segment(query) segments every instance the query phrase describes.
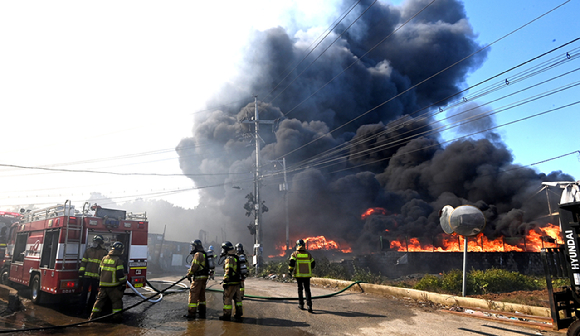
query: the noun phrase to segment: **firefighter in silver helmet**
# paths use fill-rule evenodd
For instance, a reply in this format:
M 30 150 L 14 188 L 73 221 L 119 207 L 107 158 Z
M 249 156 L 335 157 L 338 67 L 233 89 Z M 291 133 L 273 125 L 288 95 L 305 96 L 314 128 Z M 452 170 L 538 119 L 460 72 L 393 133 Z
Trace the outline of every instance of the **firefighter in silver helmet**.
M 93 319 L 99 316 L 107 300 L 111 301 L 113 314 L 123 310 L 123 303 L 122 299 L 126 286 L 127 279 L 125 274 L 123 261 L 121 258 L 124 248 L 124 244 L 118 241 L 111 244 L 111 250 L 101 261 L 99 269 L 100 278 L 98 295 L 89 319 Z M 115 318 L 119 318 L 118 313 Z
M 104 239 L 102 235 L 94 235 L 92 241 L 93 241 L 93 245 L 85 250 L 78 273 L 79 273 L 79 281 L 82 287 L 82 292 L 79 304 L 79 313 L 84 314 L 87 307 L 92 308 L 96 300 L 99 284 L 99 267 L 102 259 L 109 252 L 104 247 Z M 91 292 L 87 304 L 87 298 L 89 289 L 90 288 Z
M 305 241 L 301 239 L 296 242 L 297 247 L 295 252 L 293 252 L 290 258 L 288 272 L 290 277 L 295 277 L 298 285 L 299 309 L 304 310 L 304 305 L 303 290 L 305 291 L 307 307 L 308 312 L 312 312 L 312 301 L 310 287 L 310 279 L 312 276 L 312 270 L 315 266 L 315 261 L 311 254 L 306 250 Z
M 205 293 L 206 285 L 210 272 L 210 268 L 207 262 L 207 257 L 202 244 L 201 240 L 197 239 L 192 242 L 192 249 L 191 253 L 193 256 L 191 266 L 186 276 L 191 283 L 189 294 L 188 307 L 188 313 L 184 317 L 191 319 L 194 319 L 196 315 L 196 311 L 199 311 L 199 319 L 206 319 L 206 298 Z
M 227 241 L 222 244 L 222 251 L 219 259 L 225 258 L 224 265 L 224 271 L 223 286 L 224 290 L 223 295 L 223 315 L 219 317 L 220 320 L 229 321 L 231 318 L 233 308 L 232 303 L 232 299 L 235 304 L 235 313 L 234 318 L 241 321 L 243 314 L 242 295 L 240 290 L 241 276 L 240 272 L 239 259 L 236 254 L 234 247 L 231 242 Z

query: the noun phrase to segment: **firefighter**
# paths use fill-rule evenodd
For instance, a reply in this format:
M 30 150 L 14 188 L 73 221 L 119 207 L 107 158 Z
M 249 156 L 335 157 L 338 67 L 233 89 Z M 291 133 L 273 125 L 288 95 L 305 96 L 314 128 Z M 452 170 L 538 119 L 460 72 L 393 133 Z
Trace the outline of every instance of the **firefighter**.
M 186 276 L 191 283 L 189 294 L 188 307 L 188 314 L 183 316 L 194 320 L 197 311 L 199 307 L 199 319 L 206 319 L 206 305 L 205 290 L 207 281 L 210 274 L 210 268 L 207 264 L 207 257 L 201 242 L 200 240 L 194 240 L 192 243 L 192 249 L 191 253 L 194 255 L 192 261 L 191 266 Z
M 124 272 L 124 266 L 121 258 L 124 247 L 123 243 L 117 241 L 113 243 L 109 252 L 102 260 L 100 264 L 99 271 L 100 276 L 99 289 L 96 301 L 92 310 L 92 313 L 89 319 L 93 319 L 99 316 L 108 298 L 111 302 L 112 306 L 112 312 L 115 313 L 122 311 L 123 307 L 123 295 L 126 288 L 126 276 Z
M 310 287 L 310 279 L 312 276 L 312 270 L 315 266 L 315 261 L 311 254 L 306 250 L 304 241 L 301 239 L 296 242 L 297 246 L 296 251 L 291 254 L 288 271 L 290 277 L 295 277 L 298 285 L 299 309 L 304 310 L 303 288 L 306 295 L 307 310 L 312 314 L 312 303 Z
M 86 249 L 83 256 L 78 273 L 79 273 L 79 279 L 82 286 L 82 292 L 80 300 L 79 311 L 80 314 L 84 314 L 86 307 L 92 308 L 95 302 L 99 285 L 99 268 L 102 258 L 107 255 L 108 251 L 103 247 L 104 243 L 104 239 L 102 235 L 95 235 L 93 238 L 93 246 Z M 91 292 L 87 305 L 87 299 L 89 288 Z
M 223 315 L 219 317 L 220 320 L 229 321 L 231 320 L 232 310 L 232 299 L 235 304 L 235 312 L 234 319 L 241 320 L 243 315 L 242 296 L 240 289 L 240 283 L 241 281 L 239 269 L 239 260 L 235 252 L 234 247 L 231 242 L 227 241 L 222 244 L 222 251 L 220 257 L 225 257 L 224 268 L 223 289 L 224 287 L 223 298 Z
M 241 243 L 237 243 L 235 246 L 236 254 L 237 255 L 240 266 L 240 271 L 239 269 L 240 277 L 240 290 L 242 298 L 244 297 L 244 281 L 248 274 L 248 264 L 243 245 Z

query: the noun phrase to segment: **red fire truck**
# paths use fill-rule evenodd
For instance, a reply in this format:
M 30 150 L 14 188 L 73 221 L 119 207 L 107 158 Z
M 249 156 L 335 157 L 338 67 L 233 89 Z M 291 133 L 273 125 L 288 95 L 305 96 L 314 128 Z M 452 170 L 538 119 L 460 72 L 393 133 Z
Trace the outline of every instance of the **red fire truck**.
M 146 279 L 147 258 L 148 254 L 147 245 L 148 224 L 145 213 L 139 214 L 126 213 L 126 211 L 103 208 L 95 204 L 91 206 L 86 201 L 81 212 L 77 210 L 67 199 L 65 203 L 37 210 L 27 211 L 22 210 L 20 220 L 10 225 L 6 249 L 0 275 L 0 280 L 4 283 L 11 282 L 31 287 L 32 302 L 39 303 L 52 294 L 73 294 L 80 293 L 78 271 L 83 254 L 95 234 L 104 236 L 106 249 L 115 241 L 121 241 L 125 246 L 123 257 L 128 280 L 135 287 L 142 287 Z

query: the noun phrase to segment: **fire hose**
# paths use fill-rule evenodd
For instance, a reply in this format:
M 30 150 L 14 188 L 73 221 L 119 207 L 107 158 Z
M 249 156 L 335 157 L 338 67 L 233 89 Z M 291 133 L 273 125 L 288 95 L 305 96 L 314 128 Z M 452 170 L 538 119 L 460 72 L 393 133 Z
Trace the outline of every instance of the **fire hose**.
M 173 283 L 166 281 L 158 281 L 164 283 L 171 283 L 171 285 L 161 291 L 152 286 L 148 280 L 146 283 L 155 293 L 150 297 L 146 297 L 139 293 L 129 282 L 129 286 L 143 299 L 140 301 L 120 311 L 89 320 L 81 322 L 66 325 L 62 325 L 21 329 L 14 329 L 0 330 L 0 334 L 5 333 L 9 333 L 31 331 L 49 330 L 54 329 L 61 329 L 79 326 L 98 321 L 120 314 L 133 308 L 145 302 L 156 303 L 160 302 L 163 297 L 163 294 L 176 285 L 183 285 L 181 289 L 177 290 L 177 292 L 188 289 L 187 286 L 180 283 L 188 276 L 185 276 Z M 312 299 L 316 299 L 329 298 L 344 292 L 353 286 L 365 282 L 357 281 L 352 283 L 348 286 L 337 292 L 316 296 L 312 296 Z M 267 297 L 245 294 L 244 298 L 260 299 L 265 300 L 300 300 L 296 297 Z M 212 292 L 219 292 L 223 293 L 223 290 L 215 289 L 210 286 L 205 290 Z M 152 300 L 152 298 L 159 295 L 162 296 L 156 300 Z
M 335 296 L 344 292 L 349 289 L 353 286 L 362 283 L 366 283 L 361 281 L 355 281 L 348 286 L 340 290 L 340 291 L 328 294 L 316 296 L 312 296 L 312 299 L 318 299 L 329 298 Z M 299 297 L 268 297 L 252 295 L 244 294 L 244 298 L 249 298 L 267 300 L 299 300 Z M 223 293 L 223 290 L 215 289 L 210 286 L 206 288 L 206 291 Z M 158 290 L 156 289 L 147 281 L 148 286 L 152 288 L 154 291 L 158 292 Z M 158 281 L 164 283 L 170 283 L 167 281 Z M 183 290 L 188 289 L 187 287 Z
M 171 288 L 182 282 L 186 277 L 186 275 L 180 279 L 163 290 L 159 291 L 156 290 L 156 293 L 150 297 L 144 299 L 120 311 L 89 320 L 81 322 L 66 325 L 62 325 L 41 327 L 22 329 L 14 329 L 0 330 L 0 333 L 9 333 L 31 331 L 35 331 L 57 329 L 61 329 L 65 328 L 78 326 L 99 321 L 122 313 L 150 300 L 156 296 L 161 295 Z
M 153 300 L 144 296 L 129 282 L 127 283 L 132 290 L 133 290 L 135 294 L 151 303 L 156 303 L 160 302 L 163 298 L 163 294 L 158 294 L 160 297 L 157 299 Z

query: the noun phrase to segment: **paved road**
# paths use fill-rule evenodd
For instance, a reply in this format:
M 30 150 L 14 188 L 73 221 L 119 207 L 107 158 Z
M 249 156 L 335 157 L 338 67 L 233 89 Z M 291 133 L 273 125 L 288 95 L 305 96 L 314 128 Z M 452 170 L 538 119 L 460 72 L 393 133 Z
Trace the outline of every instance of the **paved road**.
M 217 317 L 221 314 L 222 302 L 221 293 L 207 292 L 208 320 L 187 321 L 182 316 L 186 313 L 187 295 L 185 291 L 165 296 L 160 304 L 145 303 L 124 314 L 122 324 L 100 322 L 54 331 L 43 331 L 42 334 L 86 335 L 225 335 L 229 336 L 240 335 L 388 335 L 396 336 L 431 335 L 453 336 L 458 335 L 509 335 L 513 336 L 532 335 L 564 335 L 556 332 L 540 332 L 534 329 L 487 321 L 444 313 L 436 308 L 402 299 L 387 298 L 364 294 L 348 292 L 329 298 L 315 300 L 313 315 L 298 309 L 296 301 L 267 301 L 249 298 L 244 301 L 245 317 L 243 323 L 218 321 Z M 25 310 L 6 318 L 0 318 L 0 329 L 29 328 L 41 326 L 69 324 L 85 320 L 75 316 L 74 305 L 54 305 L 43 307 L 30 305 Z M 296 297 L 295 284 L 281 283 L 259 279 L 248 279 L 246 283 L 246 294 L 273 297 Z M 331 289 L 313 288 L 313 296 L 333 293 Z M 126 295 L 124 301 L 126 307 L 141 300 L 136 297 Z M 217 282 L 209 282 L 213 288 L 221 289 Z M 180 277 L 166 277 L 165 280 L 174 281 Z M 160 289 L 164 288 L 162 283 L 154 282 Z M 40 334 L 37 332 L 23 332 L 22 334 Z

